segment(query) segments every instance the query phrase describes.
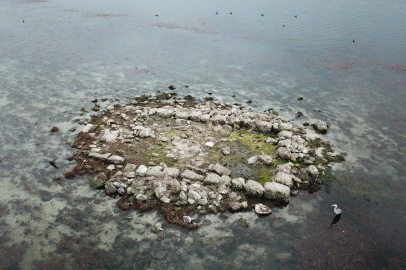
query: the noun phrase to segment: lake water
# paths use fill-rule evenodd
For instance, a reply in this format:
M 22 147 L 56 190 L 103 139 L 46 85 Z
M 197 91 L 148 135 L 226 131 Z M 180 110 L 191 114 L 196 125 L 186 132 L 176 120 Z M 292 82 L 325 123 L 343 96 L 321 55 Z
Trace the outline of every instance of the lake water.
M 406 27 L 404 23 L 406 3 L 401 1 L 361 0 L 351 1 L 239 1 L 120 1 L 34 0 L 22 1 L 0 0 L 0 192 L 0 269 L 220 269 L 405 269 L 406 207 L 405 185 L 406 115 Z M 332 178 L 317 193 L 299 192 L 284 209 L 274 209 L 274 215 L 260 219 L 252 212 L 229 214 L 227 219 L 212 215 L 201 217 L 199 230 L 191 232 L 166 224 L 165 237 L 160 241 L 150 228 L 156 221 L 165 221 L 159 213 L 120 212 L 114 200 L 88 187 L 88 176 L 67 181 L 61 173 L 73 169 L 74 163 L 66 160 L 75 150 L 69 147 L 81 127 L 75 120 L 89 118 L 90 113 L 80 116 L 81 108 L 90 109 L 94 98 L 110 98 L 103 106 L 110 106 L 116 98 L 124 105 L 128 97 L 165 91 L 173 84 L 178 95 L 192 94 L 202 100 L 210 91 L 218 101 L 229 103 L 252 101 L 251 109 L 260 111 L 272 108 L 298 125 L 320 119 L 330 123 L 329 133 L 324 137 L 336 151 L 347 153 L 346 162 L 334 165 Z M 343 211 L 341 218 L 330 230 L 334 215 L 332 206 L 335 202 Z M 242 216 L 251 224 L 245 229 L 236 222 Z M 51 136 L 50 129 L 55 125 L 61 131 Z M 48 164 L 53 158 L 57 162 L 58 170 Z M 305 117 L 294 119 L 299 110 Z

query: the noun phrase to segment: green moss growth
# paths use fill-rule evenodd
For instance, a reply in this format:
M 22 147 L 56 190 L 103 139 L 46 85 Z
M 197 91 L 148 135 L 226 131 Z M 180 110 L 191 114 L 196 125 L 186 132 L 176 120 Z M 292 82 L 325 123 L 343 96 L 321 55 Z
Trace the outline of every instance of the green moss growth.
M 141 156 L 147 157 L 146 158 L 147 160 L 153 162 L 158 165 L 162 162 L 166 164 L 169 167 L 176 167 L 180 168 L 179 164 L 178 164 L 177 160 L 173 159 L 174 158 L 169 158 L 166 156 L 167 154 L 163 145 L 159 145 L 154 148 L 155 149 L 150 149 L 144 153 L 146 154 Z M 156 157 L 152 156 L 152 154 L 157 154 L 158 156 Z
M 276 153 L 276 147 L 272 144 L 266 144 L 265 141 L 270 135 L 256 133 L 245 130 L 237 130 L 239 131 L 234 131 L 230 133 L 230 138 L 234 139 L 238 142 L 247 147 L 247 148 L 250 153 L 263 154 L 264 154 L 272 156 Z
M 255 180 L 261 184 L 262 185 L 263 185 L 267 182 L 270 182 L 272 178 L 273 175 L 271 171 L 272 171 L 271 168 L 265 165 L 263 165 L 262 164 L 261 169 L 260 168 L 257 172 L 256 178 Z
M 163 93 L 159 95 L 156 95 L 156 98 L 159 100 L 167 100 L 171 98 L 172 97 L 171 93 Z

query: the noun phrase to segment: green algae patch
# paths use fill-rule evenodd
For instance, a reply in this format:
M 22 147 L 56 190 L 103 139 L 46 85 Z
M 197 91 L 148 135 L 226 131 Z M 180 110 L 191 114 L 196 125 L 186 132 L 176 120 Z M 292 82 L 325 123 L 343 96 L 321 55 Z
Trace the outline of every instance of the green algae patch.
M 256 176 L 254 180 L 255 180 L 261 184 L 262 185 L 263 185 L 267 182 L 272 182 L 272 178 L 273 174 L 272 171 L 269 166 L 261 165 L 260 164 L 260 169 L 257 170 L 257 172 Z
M 274 137 L 274 134 L 263 134 L 245 130 L 238 130 L 230 133 L 229 137 L 233 139 L 241 144 L 245 146 L 250 153 L 264 154 L 272 156 L 276 154 L 276 148 L 273 144 L 265 143 L 265 140 L 270 137 Z

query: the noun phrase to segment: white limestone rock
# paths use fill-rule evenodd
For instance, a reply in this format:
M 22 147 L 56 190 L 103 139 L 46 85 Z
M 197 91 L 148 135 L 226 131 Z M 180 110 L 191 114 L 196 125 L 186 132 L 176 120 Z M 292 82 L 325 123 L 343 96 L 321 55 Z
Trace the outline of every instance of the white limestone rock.
M 231 180 L 231 188 L 235 190 L 243 190 L 245 187 L 245 179 L 243 178 L 235 178 Z
M 278 137 L 284 137 L 285 139 L 287 138 L 291 138 L 293 135 L 294 134 L 290 131 L 284 130 L 280 132 L 279 132 L 277 136 Z
M 103 134 L 100 140 L 102 141 L 109 142 L 113 142 L 117 140 L 119 132 L 118 130 L 114 131 L 110 131 L 109 129 L 106 129 Z
M 94 152 L 90 152 L 88 156 L 89 157 L 90 157 L 104 161 L 106 161 L 111 155 L 110 153 L 102 154 L 101 154 Z
M 317 168 L 313 165 L 310 165 L 306 170 L 306 171 L 310 176 L 314 178 L 318 178 L 319 176 L 319 172 Z
M 180 176 L 183 178 L 190 179 L 188 180 L 193 180 L 202 181 L 204 178 L 205 177 L 194 172 L 189 170 L 185 170 Z
M 206 142 L 205 145 L 206 147 L 213 148 L 215 144 L 214 142 Z
M 276 152 L 276 155 L 281 158 L 286 159 L 290 159 L 291 157 L 291 153 L 290 149 L 289 149 L 285 147 L 279 147 Z
M 251 157 L 247 160 L 247 162 L 249 165 L 253 165 L 257 163 L 259 159 L 259 157 L 260 156 L 256 155 Z
M 148 168 L 144 165 L 140 165 L 135 172 L 136 174 L 136 175 L 144 177 L 142 176 L 145 176 L 148 170 Z
M 260 156 L 260 160 L 266 165 L 272 165 L 273 163 L 273 157 L 268 155 L 267 155 L 264 154 Z
M 87 133 L 89 132 L 94 125 L 92 124 L 88 124 L 83 128 L 82 132 Z
M 274 182 L 266 182 L 264 186 L 264 198 L 279 201 L 285 203 L 289 202 L 290 192 L 290 188 L 282 184 Z
M 217 163 L 215 165 L 211 164 L 210 164 L 208 168 L 210 171 L 214 171 L 218 173 L 220 175 L 228 175 L 228 177 L 231 173 L 231 170 Z
M 163 174 L 173 178 L 177 178 L 180 174 L 180 170 L 177 168 L 172 167 L 168 167 L 163 170 Z
M 255 212 L 260 215 L 268 215 L 272 213 L 272 212 L 271 208 L 265 205 L 261 204 L 256 204 L 254 208 Z
M 117 165 L 121 165 L 125 163 L 125 158 L 121 157 L 122 156 L 112 155 L 114 156 L 110 156 L 107 160 L 109 162 Z
M 278 172 L 274 177 L 275 182 L 280 183 L 289 187 L 290 188 L 292 187 L 294 183 L 293 184 L 293 179 L 296 177 L 292 175 L 284 173 Z
M 136 197 L 136 199 L 140 201 L 144 201 L 148 200 L 148 197 L 146 195 L 142 194 L 137 194 Z
M 230 155 L 231 154 L 231 150 L 230 147 L 225 147 L 221 149 L 222 153 L 225 155 Z
M 218 185 L 220 182 L 220 176 L 214 173 L 207 173 L 206 177 L 204 181 L 205 184 L 214 185 Z
M 261 198 L 264 192 L 264 188 L 261 184 L 257 182 L 249 179 L 245 185 L 245 189 L 248 196 L 254 197 Z

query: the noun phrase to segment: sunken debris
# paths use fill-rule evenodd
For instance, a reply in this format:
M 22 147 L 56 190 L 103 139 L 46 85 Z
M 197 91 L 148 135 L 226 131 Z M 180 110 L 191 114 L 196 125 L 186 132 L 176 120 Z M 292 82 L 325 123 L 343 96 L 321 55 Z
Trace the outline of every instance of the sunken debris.
M 165 99 L 143 95 L 133 99 L 130 104 L 123 106 L 115 105 L 113 109 L 102 110 L 90 120 L 79 134 L 73 146 L 78 150 L 72 158 L 78 162 L 73 171 L 65 172 L 65 177 L 70 179 L 86 173 L 96 175 L 88 182 L 92 188 L 103 189 L 108 196 L 119 196 L 118 207 L 123 210 L 136 209 L 143 211 L 154 209 L 161 211 L 168 222 L 194 230 L 199 226 L 194 222 L 186 223 L 183 216 L 229 211 L 233 212 L 249 210 L 261 203 L 264 207 L 273 207 L 287 204 L 291 194 L 296 194 L 298 189 L 314 189 L 322 183 L 323 176 L 329 162 L 339 162 L 345 160 L 342 156 L 332 151 L 330 145 L 322 140 L 316 135 L 307 134 L 304 130 L 291 124 L 288 119 L 279 116 L 271 110 L 267 113 L 257 113 L 246 109 L 208 102 L 204 104 L 197 104 L 194 97 L 188 95 L 182 99 L 176 99 L 174 103 L 168 103 Z

